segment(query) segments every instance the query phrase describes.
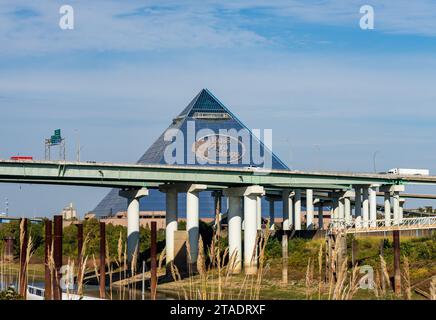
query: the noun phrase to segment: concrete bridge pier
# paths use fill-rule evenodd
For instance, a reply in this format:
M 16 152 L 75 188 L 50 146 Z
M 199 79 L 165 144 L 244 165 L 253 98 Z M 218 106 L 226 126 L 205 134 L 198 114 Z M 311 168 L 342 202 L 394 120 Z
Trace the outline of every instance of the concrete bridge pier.
M 294 218 L 293 216 L 294 229 L 298 231 L 299 230 L 301 230 L 301 190 L 299 189 L 295 189 L 294 200 Z
M 369 193 L 368 186 L 363 186 L 362 189 L 363 190 L 362 195 L 362 214 L 363 226 L 364 228 L 368 228 L 369 224 Z
M 399 220 L 401 224 L 403 218 L 404 212 L 404 205 L 406 200 L 404 198 L 400 198 L 399 201 Z
M 400 198 L 399 193 L 398 191 L 394 191 L 393 194 L 393 223 L 394 225 L 398 225 L 400 221 L 399 219 L 400 213 Z
M 389 192 L 384 192 L 384 206 L 385 224 L 386 226 L 390 226 L 391 224 L 391 202 L 390 204 L 391 193 Z
M 351 197 L 353 194 L 353 192 L 351 191 L 347 191 L 343 193 L 344 205 L 344 218 L 346 222 L 347 223 L 351 223 L 352 219 L 351 208 Z
M 323 204 L 324 206 L 323 202 L 319 202 L 318 211 L 318 229 L 322 230 L 324 228 L 323 223 Z
M 385 222 L 386 226 L 394 225 L 398 225 L 400 222 L 401 208 L 400 193 L 405 191 L 405 185 L 384 185 L 379 188 L 379 192 L 384 192 L 385 202 Z M 391 209 L 390 197 L 392 196 L 392 207 Z M 393 215 L 392 220 L 390 214 L 392 209 Z
M 174 234 L 178 229 L 178 192 L 176 188 L 169 186 L 164 185 L 160 187 L 160 191 L 166 193 L 166 261 L 167 271 L 171 271 L 169 268 L 174 261 Z
M 126 198 L 128 206 L 127 209 L 127 259 L 130 263 L 134 255 L 139 249 L 139 229 L 140 225 L 139 216 L 140 212 L 139 199 L 143 197 L 148 195 L 148 191 L 145 187 L 140 189 L 134 189 L 120 190 L 119 193 L 120 196 Z
M 362 215 L 362 199 L 361 186 L 356 185 L 355 187 L 354 185 L 355 193 L 355 218 L 363 216 Z
M 343 221 L 345 217 L 345 200 L 342 192 L 339 196 L 338 194 L 338 217 L 336 217 L 342 221 Z
M 241 197 L 230 197 L 229 200 L 228 228 L 229 236 L 229 252 L 232 262 L 233 260 L 232 273 L 240 273 L 242 266 L 242 231 L 242 204 Z
M 262 227 L 262 215 L 261 200 L 262 200 L 261 196 L 257 196 L 256 201 L 256 210 L 257 226 L 257 230 L 260 231 Z
M 187 217 L 186 228 L 188 235 L 189 247 L 190 249 L 188 255 L 188 263 L 190 264 L 193 271 L 196 272 L 196 266 L 198 255 L 199 228 L 199 192 L 206 189 L 207 185 L 193 184 L 188 186 L 186 192 L 186 213 Z
M 376 227 L 377 213 L 377 201 L 376 203 L 377 189 L 378 185 L 372 185 L 368 188 L 369 194 L 369 223 L 370 227 Z
M 306 229 L 309 230 L 315 229 L 314 228 L 313 220 L 314 216 L 314 212 L 313 195 L 313 190 L 311 189 L 307 189 L 306 192 Z
M 282 283 L 287 284 L 288 282 L 288 242 L 290 226 L 291 225 L 290 220 L 293 216 L 293 198 L 292 198 L 294 194 L 289 190 L 282 190 L 283 214 L 283 222 L 282 227 L 283 231 L 282 238 Z
M 248 186 L 250 187 L 234 188 L 235 194 L 240 193 L 244 198 L 244 264 L 245 274 L 255 274 L 257 271 L 257 229 L 258 219 L 257 202 L 259 197 L 265 194 L 264 188 L 260 186 Z
M 242 266 L 242 205 L 241 196 L 240 192 L 230 189 L 226 189 L 228 190 L 224 190 L 224 194 L 228 197 L 229 201 L 228 214 L 228 230 L 229 252 L 230 262 L 232 273 L 236 274 L 241 272 Z
M 292 191 L 288 189 L 289 190 L 283 190 L 282 193 L 282 218 L 283 216 L 282 228 L 283 230 L 287 230 L 289 231 L 292 224 L 293 224 L 294 218 L 294 207 L 293 198 L 294 194 Z
M 272 232 L 275 228 L 275 203 L 274 198 L 268 198 L 269 206 L 269 219 L 270 229 Z
M 334 220 L 337 220 L 339 217 L 339 200 L 338 196 L 334 193 L 332 193 L 331 198 L 331 219 L 333 219 L 333 226 L 337 228 L 338 222 Z

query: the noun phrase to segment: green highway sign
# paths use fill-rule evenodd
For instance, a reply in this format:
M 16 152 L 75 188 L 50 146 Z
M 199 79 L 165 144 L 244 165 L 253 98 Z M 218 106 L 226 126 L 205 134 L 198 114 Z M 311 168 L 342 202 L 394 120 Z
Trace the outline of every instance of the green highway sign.
M 54 130 L 54 135 L 51 136 L 50 141 L 51 144 L 60 144 L 62 140 L 61 133 L 61 129 L 58 129 Z

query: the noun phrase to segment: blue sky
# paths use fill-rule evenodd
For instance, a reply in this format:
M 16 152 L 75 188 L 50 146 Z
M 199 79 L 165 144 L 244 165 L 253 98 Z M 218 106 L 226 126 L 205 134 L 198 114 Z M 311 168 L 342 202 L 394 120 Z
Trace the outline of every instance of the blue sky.
M 396 167 L 423 167 L 436 173 L 435 125 L 436 111 L 436 3 L 432 1 L 230 1 L 108 1 L 3 1 L 0 5 L 0 159 L 19 153 L 44 158 L 43 139 L 60 127 L 67 139 L 67 157 L 74 160 L 77 136 L 82 141 L 82 160 L 135 162 L 201 88 L 207 87 L 250 128 L 273 128 L 273 150 L 293 169 L 313 170 L 373 171 L 373 155 L 377 150 L 376 165 L 378 171 Z M 107 191 L 103 189 L 10 184 L 0 186 L 0 211 L 4 211 L 4 199 L 9 198 L 9 211 L 17 215 L 53 215 L 69 202 L 75 202 L 81 214 L 93 208 Z M 375 30 L 359 29 L 359 7 L 364 4 L 373 5 L 375 12 Z M 75 9 L 75 30 L 59 29 L 59 7 L 65 3 Z M 406 191 L 436 192 L 428 187 L 415 188 Z M 409 202 L 408 206 L 431 204 L 427 202 Z

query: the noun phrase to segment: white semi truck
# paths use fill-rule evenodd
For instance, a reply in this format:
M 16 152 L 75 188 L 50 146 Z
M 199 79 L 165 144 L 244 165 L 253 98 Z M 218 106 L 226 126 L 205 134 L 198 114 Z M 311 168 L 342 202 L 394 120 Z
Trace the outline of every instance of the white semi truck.
M 397 168 L 393 168 L 388 171 L 388 173 L 400 175 L 410 175 L 429 176 L 430 174 L 430 173 L 428 169 L 415 169 Z

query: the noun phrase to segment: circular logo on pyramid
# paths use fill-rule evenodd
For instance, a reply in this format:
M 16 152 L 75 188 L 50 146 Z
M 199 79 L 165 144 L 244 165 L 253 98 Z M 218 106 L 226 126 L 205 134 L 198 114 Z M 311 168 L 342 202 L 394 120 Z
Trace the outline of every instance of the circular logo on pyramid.
M 246 151 L 246 149 L 244 145 L 238 138 L 223 134 L 209 134 L 211 135 L 206 135 L 198 139 L 192 146 L 192 150 L 196 155 L 197 159 L 200 159 L 207 162 L 211 164 L 215 164 L 236 163 L 242 158 Z

